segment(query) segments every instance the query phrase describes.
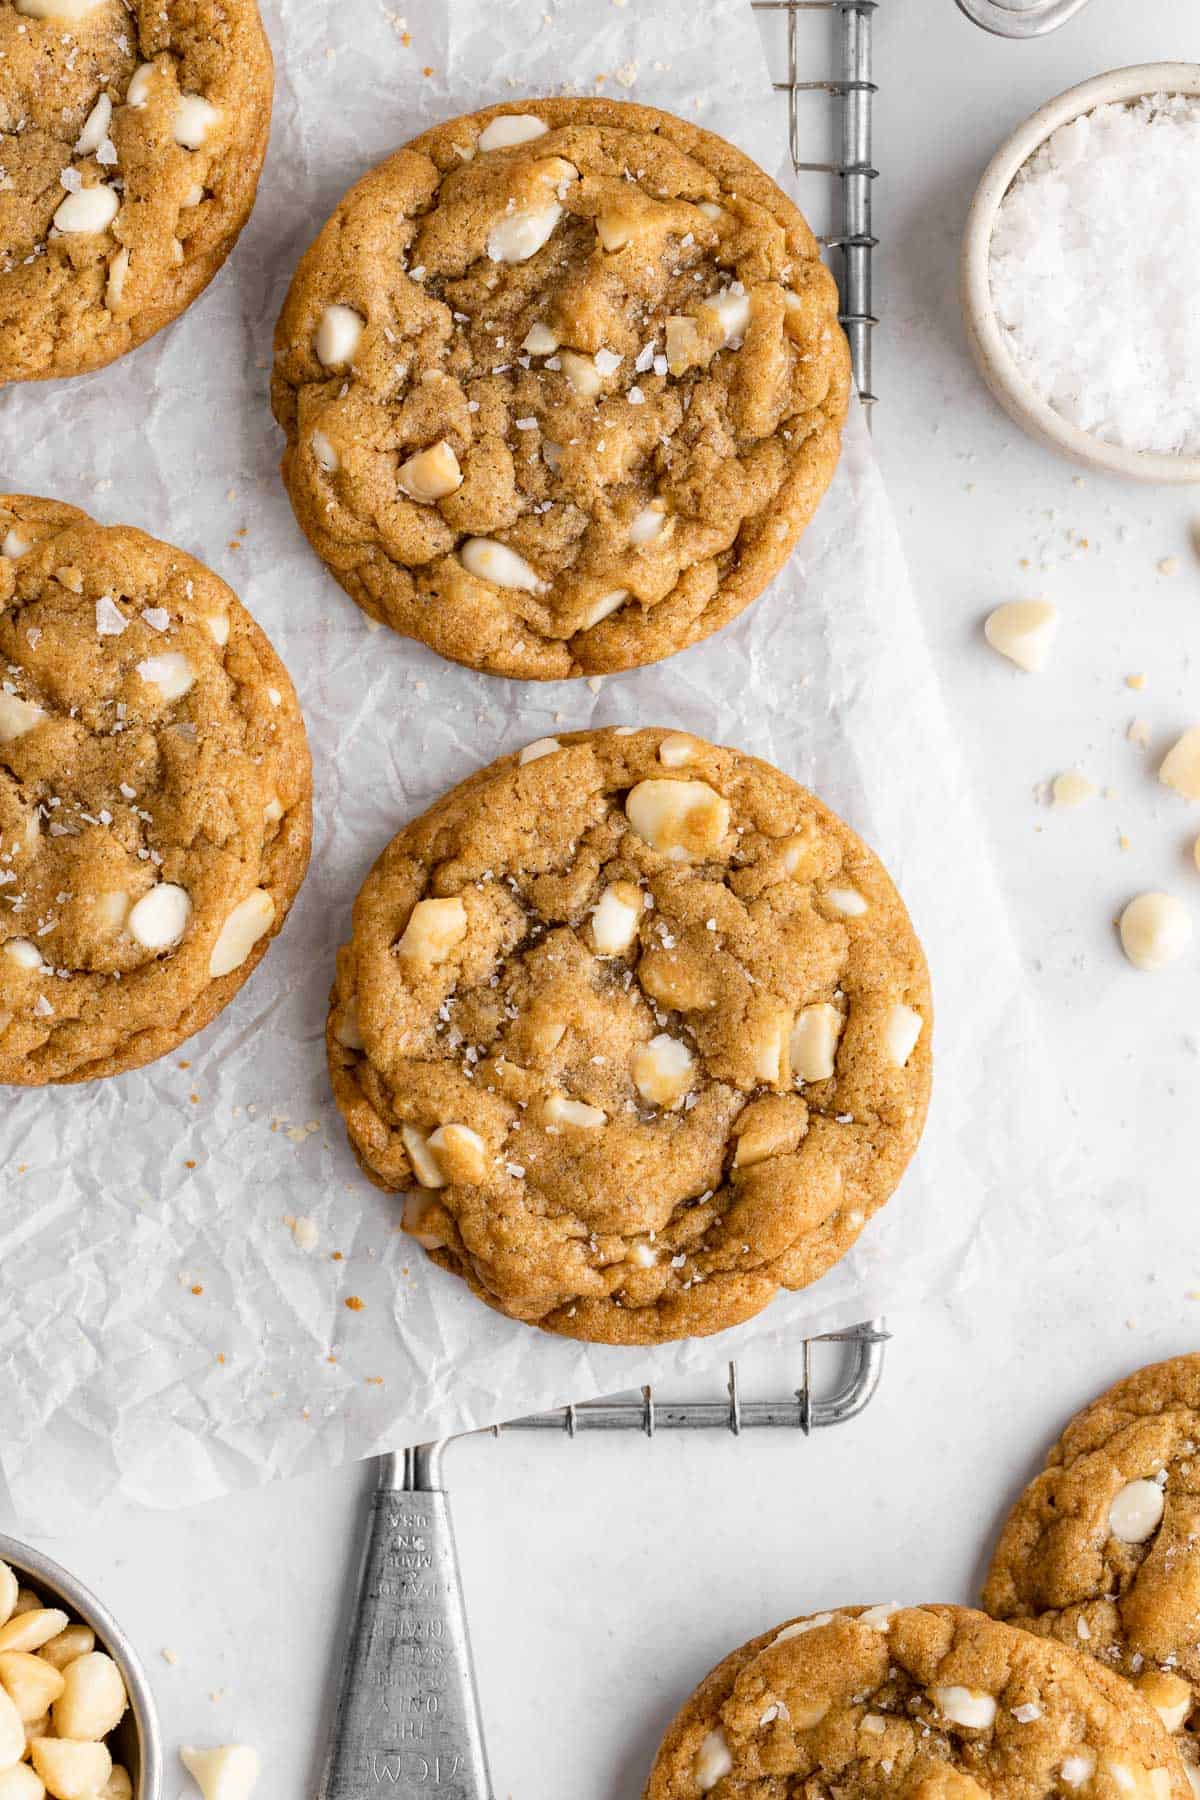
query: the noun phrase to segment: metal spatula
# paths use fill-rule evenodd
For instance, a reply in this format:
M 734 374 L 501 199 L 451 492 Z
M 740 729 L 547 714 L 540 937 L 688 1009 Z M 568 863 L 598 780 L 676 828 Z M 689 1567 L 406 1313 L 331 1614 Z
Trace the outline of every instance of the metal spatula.
M 957 0 L 963 13 L 976 24 L 997 35 L 1018 39 L 1031 38 L 1047 34 L 1065 23 L 1087 4 L 1087 0 L 1015 0 Z

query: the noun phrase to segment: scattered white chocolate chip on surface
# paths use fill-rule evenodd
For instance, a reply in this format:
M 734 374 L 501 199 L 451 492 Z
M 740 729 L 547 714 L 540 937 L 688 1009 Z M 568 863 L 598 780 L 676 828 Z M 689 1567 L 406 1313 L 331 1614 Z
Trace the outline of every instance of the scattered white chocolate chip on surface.
M 1057 810 L 1070 809 L 1081 805 L 1094 796 L 1097 791 L 1096 787 L 1081 771 L 1073 769 L 1059 774 L 1051 782 L 1052 803 Z
M 602 379 L 593 359 L 566 349 L 560 358 L 562 371 L 573 391 L 581 398 L 592 398 L 599 394 L 603 385 Z
M 470 575 L 501 587 L 536 593 L 544 591 L 547 585 L 525 559 L 507 546 L 495 540 L 474 537 L 466 540 L 458 549 L 458 559 Z
M 824 890 L 824 900 L 836 912 L 848 917 L 856 917 L 864 915 L 868 910 L 868 902 L 856 889 L 843 887 L 831 887 Z
M 835 1071 L 836 1052 L 844 1022 L 842 1014 L 831 1003 L 818 1003 L 803 1008 L 797 1016 L 790 1036 L 790 1060 L 793 1073 L 802 1082 L 816 1082 L 831 1078 Z
M 149 98 L 150 86 L 157 72 L 156 67 L 153 63 L 146 63 L 139 66 L 131 78 L 126 91 L 126 105 L 139 110 L 145 107 Z
M 16 967 L 27 972 L 36 972 L 42 970 L 45 966 L 41 953 L 31 940 L 23 938 L 7 939 L 3 945 L 3 953 Z
M 626 797 L 625 813 L 634 831 L 654 848 L 675 862 L 712 855 L 724 838 L 730 825 L 730 803 L 706 782 L 650 779 L 637 783 Z
M 319 430 L 313 432 L 310 438 L 310 446 L 314 456 L 320 467 L 328 473 L 336 473 L 340 466 L 340 460 L 336 450 L 329 438 Z
M 107 135 L 113 112 L 112 100 L 107 93 L 101 93 L 89 114 L 74 147 L 75 155 L 90 156 L 99 149 Z
M 77 23 L 87 17 L 104 0 L 15 0 L 15 11 L 22 16 L 38 19 L 54 20 L 66 23 Z
M 1165 1505 L 1163 1489 L 1157 1482 L 1147 1479 L 1137 1479 L 1126 1484 L 1117 1492 L 1109 1506 L 1108 1521 L 1110 1533 L 1121 1542 L 1135 1544 L 1146 1542 L 1156 1531 L 1162 1519 Z
M 485 1179 L 488 1166 L 488 1154 L 486 1142 L 474 1129 L 461 1123 L 452 1122 L 437 1127 L 428 1137 L 427 1146 L 447 1180 L 477 1185 Z
M 988 1729 L 994 1721 L 998 1704 L 993 1695 L 957 1684 L 931 1689 L 931 1697 L 942 1717 L 955 1724 L 974 1729 Z
M 114 220 L 120 208 L 120 198 L 112 187 L 100 184 L 68 193 L 55 212 L 53 218 L 54 227 L 63 234 L 93 234 L 105 231 Z
M 562 748 L 558 739 L 553 737 L 546 737 L 535 740 L 527 745 L 520 751 L 518 759 L 519 764 L 523 765 L 542 758 L 555 752 Z
M 129 933 L 141 946 L 155 952 L 174 947 L 182 939 L 192 913 L 192 903 L 186 891 L 175 883 L 159 883 L 134 904 L 128 915 L 127 926 Z
M 537 138 L 547 133 L 549 128 L 543 120 L 532 114 L 509 113 L 501 115 L 491 120 L 476 140 L 477 149 L 486 153 L 495 149 L 508 148 Z
M 353 309 L 343 304 L 334 304 L 325 308 L 318 327 L 315 343 L 316 354 L 320 362 L 327 367 L 343 366 L 351 362 L 356 352 L 365 329 L 365 320 Z
M 606 888 L 592 911 L 591 919 L 592 941 L 597 954 L 605 957 L 620 955 L 631 946 L 638 934 L 638 925 L 643 909 L 641 893 L 633 883 L 616 881 Z
M 625 589 L 614 589 L 598 597 L 585 611 L 582 622 L 583 628 L 590 628 L 615 612 L 629 599 L 629 592 Z
M 1082 1752 L 1065 1758 L 1060 1771 L 1063 1780 L 1069 1787 L 1079 1787 L 1089 1781 L 1095 1770 L 1095 1757 L 1089 1752 Z
M 1058 611 L 1051 603 L 1039 599 L 1005 603 L 993 611 L 984 622 L 984 634 L 990 646 L 1025 672 L 1040 672 L 1046 665 L 1058 627 Z
M 419 964 L 430 965 L 442 962 L 467 934 L 467 917 L 464 903 L 459 896 L 443 898 L 430 898 L 419 901 L 414 905 L 403 933 L 396 946 L 396 953 L 402 960 Z
M 602 1109 L 561 1095 L 551 1095 L 545 1103 L 545 1117 L 553 1124 L 570 1126 L 590 1130 L 599 1128 L 607 1122 L 607 1115 Z
M 204 1749 L 184 1745 L 180 1751 L 180 1760 L 199 1788 L 204 1800 L 250 1800 L 260 1774 L 260 1761 L 257 1751 L 251 1746 L 236 1744 Z
M 693 1770 L 694 1777 L 701 1792 L 707 1792 L 732 1770 L 733 1760 L 723 1732 L 718 1728 L 707 1734 L 701 1743 L 694 1759 Z
M 669 1110 L 676 1108 L 691 1087 L 695 1065 L 693 1056 L 685 1044 L 666 1033 L 659 1033 L 646 1044 L 639 1047 L 633 1056 L 632 1071 L 634 1083 L 642 1097 L 651 1104 Z
M 236 905 L 224 922 L 210 954 L 209 975 L 213 980 L 228 975 L 240 967 L 274 922 L 276 909 L 272 895 L 264 888 L 257 888 Z
M 186 656 L 180 652 L 168 652 L 137 663 L 137 671 L 143 681 L 157 687 L 163 700 L 169 702 L 181 698 L 190 691 L 195 681 L 195 673 Z
M 542 322 L 535 322 L 529 329 L 520 347 L 529 354 L 543 356 L 552 354 L 558 349 L 560 340 L 557 332 Z
M 15 560 L 24 554 L 31 546 L 32 541 L 24 537 L 17 527 L 13 526 L 8 529 L 0 546 L 0 554 L 7 558 Z
M 1134 967 L 1149 972 L 1160 970 L 1178 959 L 1190 945 L 1193 929 L 1190 915 L 1182 902 L 1172 895 L 1151 890 L 1137 896 L 1127 904 L 1120 917 L 1119 930 L 1121 944 L 1127 958 Z
M 175 141 L 184 148 L 198 150 L 203 146 L 220 116 L 219 110 L 203 96 L 189 94 L 180 96 L 176 107 L 172 128 Z
M 665 503 L 658 501 L 644 508 L 636 515 L 630 527 L 629 540 L 632 545 L 640 547 L 656 540 L 662 533 L 667 521 Z
M 705 309 L 715 314 L 721 328 L 725 347 L 735 346 L 740 343 L 750 322 L 751 311 L 749 297 L 743 292 L 730 288 L 709 297 L 703 304 Z
M 1135 1685 L 1144 1698 L 1158 1714 L 1168 1732 L 1175 1734 L 1182 1729 L 1194 1706 L 1194 1694 L 1189 1682 L 1168 1671 L 1157 1669 L 1148 1669 L 1139 1676 Z
M 401 1139 L 416 1177 L 423 1187 L 437 1189 L 448 1186 L 448 1179 L 430 1148 L 428 1134 L 412 1124 L 402 1124 L 401 1129 Z
M 35 703 L 23 700 L 17 696 L 0 689 L 0 744 L 10 742 L 28 732 L 45 717 L 44 710 Z
M 1169 751 L 1159 769 L 1159 780 L 1189 801 L 1200 801 L 1200 726 L 1192 726 L 1184 732 Z
M 663 739 L 659 747 L 659 759 L 663 766 L 671 768 L 679 767 L 695 760 L 698 747 L 697 740 L 685 734 L 673 733 Z
M 413 455 L 401 465 L 398 476 L 398 483 L 404 493 L 416 502 L 430 504 L 455 492 L 462 484 L 462 471 L 453 447 L 445 439 Z
M 121 303 L 130 266 L 130 251 L 123 247 L 114 257 L 109 267 L 105 290 L 105 302 L 107 309 L 115 311 Z
M 905 1067 L 915 1049 L 923 1028 L 923 1019 L 919 1013 L 907 1005 L 898 1003 L 890 1008 L 884 1024 L 884 1045 L 889 1061 L 898 1068 Z
M 487 236 L 485 252 L 493 263 L 514 264 L 526 261 L 538 252 L 548 241 L 562 216 L 562 206 L 556 201 L 549 201 L 540 206 L 515 209 L 493 225 Z

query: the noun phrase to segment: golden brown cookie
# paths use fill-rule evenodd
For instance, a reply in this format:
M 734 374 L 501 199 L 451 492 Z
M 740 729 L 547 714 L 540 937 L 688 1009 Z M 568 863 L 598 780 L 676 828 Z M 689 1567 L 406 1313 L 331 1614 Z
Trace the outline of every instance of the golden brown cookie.
M 246 980 L 281 926 L 306 871 L 311 833 L 311 775 L 304 726 L 291 681 L 264 635 L 224 582 L 193 558 L 132 528 L 100 526 L 74 507 L 45 500 L 0 495 L 0 1082 L 35 1085 L 115 1074 L 158 1058 L 214 1018 Z
M 282 470 L 300 526 L 343 587 L 369 615 L 469 666 L 518 678 L 553 679 L 650 663 L 706 637 L 740 612 L 777 573 L 820 500 L 836 466 L 851 377 L 834 282 L 798 209 L 748 158 L 722 139 L 658 110 L 596 98 L 515 102 L 447 122 L 402 148 L 350 190 L 301 262 L 277 327 L 273 406 L 288 439 Z
M 692 1800 L 704 1793 L 720 1800 L 834 1794 L 845 1800 L 1108 1800 L 1192 1800 L 1181 1762 L 1160 1722 L 1118 1677 L 1056 1644 L 1046 1643 L 964 1607 L 845 1608 L 792 1622 L 752 1640 L 712 1670 L 670 1727 L 646 1785 L 644 1800 Z
M 0 0 L 0 383 L 76 374 L 99 368 L 144 341 L 190 306 L 224 263 L 251 211 L 268 138 L 273 84 L 271 54 L 254 0 Z
M 810 793 L 759 759 L 676 732 L 616 729 L 543 740 L 469 778 L 391 841 L 356 900 L 352 942 L 340 952 L 327 1038 L 335 1093 L 361 1164 L 381 1187 L 412 1192 L 405 1220 L 432 1255 L 499 1311 L 569 1337 L 615 1343 L 650 1343 L 719 1331 L 760 1311 L 780 1288 L 804 1288 L 843 1255 L 898 1182 L 920 1136 L 930 1089 L 931 1000 L 925 962 L 900 898 L 876 857 Z
M 987 1611 L 1089 1653 L 1134 1682 L 1176 1735 L 1200 1793 L 1200 1356 L 1194 1353 L 1142 1369 L 1119 1383 L 1073 1418 L 1013 1510 L 998 1543 L 982 1595 Z

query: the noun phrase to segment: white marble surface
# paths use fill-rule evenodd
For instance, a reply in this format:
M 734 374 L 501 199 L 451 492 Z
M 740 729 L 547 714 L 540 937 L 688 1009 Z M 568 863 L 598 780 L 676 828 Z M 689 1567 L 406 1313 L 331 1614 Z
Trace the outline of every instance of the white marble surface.
M 882 0 L 879 34 L 879 268 L 878 445 L 1025 955 L 1035 969 L 1072 1101 L 1062 1130 L 1079 1136 L 1095 1229 L 1080 1245 L 1056 1241 L 1053 1194 L 1043 1195 L 1049 1256 L 1040 1288 L 1009 1293 L 1001 1266 L 955 1308 L 891 1321 L 897 1334 L 880 1397 L 860 1421 L 807 1443 L 781 1434 L 746 1440 L 479 1440 L 456 1446 L 448 1460 L 497 1796 L 528 1800 L 633 1800 L 668 1715 L 723 1650 L 787 1613 L 849 1600 L 971 1598 L 998 1514 L 1072 1407 L 1131 1365 L 1193 1346 L 1200 1316 L 1194 1142 L 1200 1111 L 1200 978 L 1196 956 L 1169 976 L 1137 977 L 1114 949 L 1112 914 L 1137 887 L 1169 885 L 1200 907 L 1200 877 L 1187 859 L 1200 818 L 1154 786 L 1145 757 L 1123 741 L 1132 716 L 1151 721 L 1156 749 L 1200 713 L 1194 656 L 1200 610 L 1200 565 L 1189 542 L 1200 493 L 1129 489 L 1075 472 L 1020 438 L 986 398 L 967 362 L 955 301 L 956 242 L 973 183 L 995 143 L 1044 97 L 1103 68 L 1200 51 L 1194 0 L 1097 0 L 1055 38 L 1021 46 L 984 37 L 945 0 Z M 169 1750 L 168 1800 L 192 1792 L 172 1757 L 179 1740 L 251 1739 L 264 1755 L 264 1800 L 310 1796 L 365 1481 L 355 1470 L 171 1516 L 118 1515 L 46 1546 L 104 1594 L 151 1661 Z M 997 600 L 1042 592 L 1059 602 L 1065 619 L 1053 670 L 1038 681 L 1017 676 L 979 646 L 979 620 Z M 1035 802 L 1036 784 L 1073 765 L 1116 794 L 1059 817 Z M 913 770 L 937 804 L 937 770 Z M 1145 671 L 1145 692 L 1126 690 L 1125 675 Z M 1156 572 L 1166 556 L 1181 558 L 1176 576 Z

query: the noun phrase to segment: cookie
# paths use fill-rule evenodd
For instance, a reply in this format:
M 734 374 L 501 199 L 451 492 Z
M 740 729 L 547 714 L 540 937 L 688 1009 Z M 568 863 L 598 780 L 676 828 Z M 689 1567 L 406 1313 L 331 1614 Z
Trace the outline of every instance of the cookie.
M 1013 1509 L 998 1542 L 982 1595 L 987 1611 L 1088 1653 L 1134 1682 L 1174 1732 L 1200 1794 L 1200 1355 L 1194 1353 L 1146 1368 L 1120 1382 L 1075 1417 Z
M 277 328 L 273 405 L 288 438 L 282 469 L 297 518 L 318 554 L 366 614 L 466 665 L 513 678 L 554 679 L 648 664 L 707 637 L 752 602 L 780 568 L 818 504 L 836 466 L 851 377 L 835 284 L 797 207 L 750 160 L 724 140 L 658 110 L 600 99 L 556 98 L 508 104 L 444 123 L 401 149 L 352 188 L 300 263 Z
M 0 383 L 71 375 L 99 368 L 141 343 L 183 312 L 209 283 L 229 254 L 252 208 L 269 132 L 273 79 L 270 49 L 253 0 L 6 0 L 0 6 Z
M 690 1800 L 697 1797 L 836 1795 L 846 1800 L 1047 1800 L 1192 1800 L 1182 1765 L 1159 1719 L 1116 1675 L 1065 1649 L 958 1606 L 848 1608 L 796 1621 L 753 1639 L 710 1672 L 666 1734 L 645 1790 L 644 1800 Z
M 241 987 L 282 925 L 307 868 L 311 830 L 311 775 L 304 726 L 291 681 L 264 635 L 224 582 L 190 556 L 129 527 L 102 527 L 71 505 L 0 495 L 0 1083 L 40 1085 L 116 1074 L 158 1058 L 213 1019 Z
M 383 1188 L 410 1191 L 405 1221 L 436 1261 L 506 1315 L 576 1339 L 641 1345 L 715 1332 L 759 1312 L 780 1288 L 804 1288 L 842 1256 L 897 1183 L 920 1137 L 930 1089 L 931 998 L 925 962 L 900 898 L 876 857 L 811 794 L 764 761 L 675 731 L 615 729 L 542 740 L 474 775 L 392 839 L 357 896 L 352 942 L 340 951 L 327 1036 L 334 1090 L 362 1167 Z

